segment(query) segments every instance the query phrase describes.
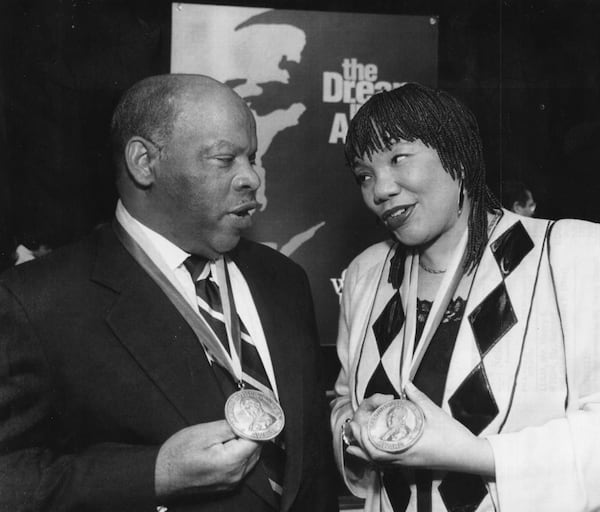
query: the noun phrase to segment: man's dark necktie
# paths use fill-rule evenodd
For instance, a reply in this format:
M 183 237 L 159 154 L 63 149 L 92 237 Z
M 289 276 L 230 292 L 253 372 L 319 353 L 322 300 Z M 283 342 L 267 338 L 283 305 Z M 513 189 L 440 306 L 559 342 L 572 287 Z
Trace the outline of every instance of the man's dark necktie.
M 210 270 L 206 268 L 209 261 L 204 258 L 192 255 L 184 263 L 194 282 L 196 290 L 198 308 L 201 314 L 225 348 L 228 354 L 230 353 L 225 321 L 218 285 L 212 278 Z M 246 328 L 238 316 L 241 338 L 241 350 L 240 359 L 242 363 L 242 377 L 245 387 L 249 389 L 256 389 L 270 396 L 274 395 L 270 383 L 260 356 Z M 281 496 L 285 461 L 285 450 L 282 434 L 270 442 L 263 443 L 261 459 L 272 488 L 278 498 Z M 224 376 L 225 372 L 218 372 L 216 376 Z

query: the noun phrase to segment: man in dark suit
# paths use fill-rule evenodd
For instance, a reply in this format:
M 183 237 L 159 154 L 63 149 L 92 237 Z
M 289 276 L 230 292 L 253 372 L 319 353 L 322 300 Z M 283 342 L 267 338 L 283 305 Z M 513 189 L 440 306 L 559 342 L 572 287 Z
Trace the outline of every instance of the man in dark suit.
M 288 259 L 266 247 L 239 238 L 251 221 L 259 179 L 252 166 L 257 142 L 254 119 L 244 102 L 229 88 L 205 76 L 166 75 L 142 80 L 125 94 L 113 115 L 112 134 L 120 199 L 113 225 L 102 227 L 77 244 L 3 274 L 0 282 L 0 511 L 130 511 L 163 509 L 193 511 L 328 511 L 337 509 L 330 479 L 330 457 L 326 407 L 318 373 L 319 350 L 310 291 L 304 272 Z M 198 307 L 197 278 L 188 265 L 190 255 L 207 260 L 201 272 L 208 273 L 240 318 L 266 376 L 268 390 L 286 414 L 284 432 L 273 442 L 238 438 L 224 417 L 225 403 L 249 362 L 229 335 L 231 353 L 219 348 Z M 281 464 L 273 478 L 267 456 L 276 442 Z M 231 332 L 235 315 L 228 315 Z

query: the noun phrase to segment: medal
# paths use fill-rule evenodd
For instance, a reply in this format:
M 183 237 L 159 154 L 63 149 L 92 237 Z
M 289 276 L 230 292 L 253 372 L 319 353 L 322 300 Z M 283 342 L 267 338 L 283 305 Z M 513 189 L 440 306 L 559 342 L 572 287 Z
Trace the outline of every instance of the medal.
M 377 448 L 385 452 L 396 453 L 404 451 L 414 445 L 423 433 L 425 418 L 422 409 L 407 399 L 395 399 L 379 406 L 371 415 L 368 422 L 368 437 L 372 444 Z
M 225 417 L 234 432 L 240 437 L 256 441 L 268 441 L 278 436 L 283 429 L 285 421 L 283 411 L 277 401 L 260 391 L 243 389 L 232 394 L 228 399 L 225 406 Z

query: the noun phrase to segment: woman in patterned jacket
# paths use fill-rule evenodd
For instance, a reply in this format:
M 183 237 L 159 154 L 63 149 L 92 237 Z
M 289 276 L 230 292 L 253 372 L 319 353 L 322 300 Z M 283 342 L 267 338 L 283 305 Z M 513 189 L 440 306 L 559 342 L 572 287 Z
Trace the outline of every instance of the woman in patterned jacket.
M 337 463 L 351 492 L 365 499 L 366 512 L 439 511 L 590 511 L 600 508 L 600 333 L 600 228 L 595 224 L 571 220 L 551 221 L 521 217 L 502 209 L 486 186 L 481 142 L 474 114 L 448 93 L 411 83 L 392 91 L 374 95 L 359 111 L 350 124 L 345 153 L 366 204 L 389 230 L 391 239 L 372 246 L 353 260 L 345 276 L 337 349 L 341 364 L 331 415 Z M 386 415 L 396 407 L 404 410 L 406 436 L 393 442 L 384 437 Z

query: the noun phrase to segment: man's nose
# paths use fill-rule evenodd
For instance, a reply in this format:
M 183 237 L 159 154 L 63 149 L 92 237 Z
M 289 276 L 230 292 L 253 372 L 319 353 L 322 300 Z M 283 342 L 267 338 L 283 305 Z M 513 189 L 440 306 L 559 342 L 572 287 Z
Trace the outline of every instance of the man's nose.
M 233 184 L 236 189 L 249 189 L 254 191 L 258 189 L 262 183 L 259 175 L 248 158 L 241 166 L 233 181 Z

